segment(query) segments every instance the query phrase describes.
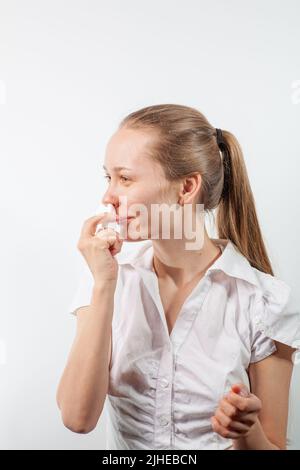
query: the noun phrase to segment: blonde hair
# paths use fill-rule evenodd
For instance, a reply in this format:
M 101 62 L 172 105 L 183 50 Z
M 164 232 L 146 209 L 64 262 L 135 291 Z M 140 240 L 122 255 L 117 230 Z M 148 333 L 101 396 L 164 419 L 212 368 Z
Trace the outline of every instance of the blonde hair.
M 153 131 L 154 138 L 149 149 L 151 157 L 161 165 L 168 181 L 175 181 L 197 173 L 201 174 L 202 180 L 198 203 L 204 204 L 204 210 L 209 213 L 217 207 L 216 227 L 219 238 L 231 240 L 242 254 L 246 257 L 251 265 L 263 272 L 274 275 L 261 232 L 256 211 L 255 203 L 248 176 L 242 150 L 238 141 L 232 133 L 222 129 L 223 138 L 228 152 L 230 167 L 227 183 L 228 191 L 222 196 L 224 181 L 224 167 L 216 137 L 216 130 L 201 112 L 194 108 L 175 104 L 158 104 L 140 109 L 129 114 L 121 121 L 119 128 L 139 129 Z

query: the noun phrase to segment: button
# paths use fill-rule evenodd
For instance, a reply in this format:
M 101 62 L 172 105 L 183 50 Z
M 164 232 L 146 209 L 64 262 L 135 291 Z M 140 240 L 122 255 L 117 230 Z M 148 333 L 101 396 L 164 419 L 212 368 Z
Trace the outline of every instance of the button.
M 159 419 L 159 424 L 163 426 L 166 426 L 169 422 L 166 416 L 160 416 Z
M 169 382 L 166 378 L 162 378 L 164 379 L 161 379 L 160 384 L 161 382 L 162 387 L 166 388 L 167 386 L 168 388 Z

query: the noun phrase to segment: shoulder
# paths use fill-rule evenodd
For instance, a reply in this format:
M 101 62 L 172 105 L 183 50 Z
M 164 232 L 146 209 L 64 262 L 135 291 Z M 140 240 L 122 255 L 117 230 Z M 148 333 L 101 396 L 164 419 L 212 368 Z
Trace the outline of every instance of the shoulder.
M 252 267 L 253 272 L 257 279 L 257 283 L 253 303 L 253 311 L 261 311 L 261 314 L 264 314 L 265 318 L 274 319 L 278 316 L 279 317 L 290 314 L 292 289 L 287 283 L 278 277 L 261 271 Z
M 219 268 L 231 277 L 236 284 L 239 293 L 250 299 L 252 303 L 264 302 L 266 306 L 275 311 L 278 310 L 282 311 L 288 302 L 291 296 L 291 287 L 284 281 L 278 277 L 261 271 L 252 266 L 246 257 L 241 253 L 233 242 L 229 241 L 223 253 L 215 267 Z
M 258 282 L 253 296 L 251 300 L 249 315 L 254 331 L 262 333 L 267 337 L 284 344 L 295 347 L 300 346 L 300 314 L 295 308 L 293 292 L 290 286 L 280 278 L 260 271 L 256 268 L 252 268 Z
M 278 277 L 261 271 L 253 267 L 252 266 L 252 270 L 258 282 L 258 293 L 265 298 L 269 298 L 280 303 L 286 303 L 291 293 L 291 287 L 284 281 Z
M 290 345 L 297 343 L 300 345 L 300 315 L 293 295 L 294 293 L 289 285 L 281 278 L 261 271 L 250 264 L 246 257 L 241 254 L 233 242 L 229 241 L 226 246 L 222 255 L 214 267 L 226 273 L 235 285 L 234 288 L 237 292 L 238 296 L 239 310 L 243 312 L 243 317 L 247 319 L 251 332 L 253 338 L 259 338 L 263 339 L 263 336 Z

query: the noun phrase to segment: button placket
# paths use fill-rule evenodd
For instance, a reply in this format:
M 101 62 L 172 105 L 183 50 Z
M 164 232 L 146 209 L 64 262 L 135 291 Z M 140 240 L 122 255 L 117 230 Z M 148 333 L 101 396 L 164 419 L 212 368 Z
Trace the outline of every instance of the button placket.
M 166 346 L 163 351 L 160 364 L 157 380 L 156 398 L 155 421 L 155 440 L 157 444 L 157 448 L 169 448 L 171 441 L 171 422 L 172 418 L 171 414 L 172 406 L 172 389 L 173 359 L 172 350 Z
M 169 385 L 169 380 L 165 379 L 167 378 L 162 378 L 160 381 L 161 386 L 164 388 L 168 387 Z
M 180 347 L 184 343 L 189 332 L 198 314 L 200 314 L 202 307 L 202 305 L 209 291 L 212 282 L 210 276 L 204 276 L 199 282 L 183 305 L 181 313 L 177 319 L 170 338 L 175 352 L 177 354 Z M 200 293 L 197 292 L 200 290 Z

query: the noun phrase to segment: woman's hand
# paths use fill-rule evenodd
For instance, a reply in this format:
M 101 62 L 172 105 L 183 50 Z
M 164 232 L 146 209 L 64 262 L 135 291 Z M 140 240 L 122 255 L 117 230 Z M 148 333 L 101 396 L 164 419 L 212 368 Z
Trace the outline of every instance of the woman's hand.
M 95 285 L 111 281 L 116 282 L 118 271 L 118 262 L 114 257 L 121 249 L 123 241 L 120 238 L 117 232 L 110 228 L 101 228 L 96 232 L 97 225 L 102 224 L 103 226 L 108 222 L 116 220 L 115 215 L 110 213 L 104 213 L 91 217 L 84 222 L 81 232 L 80 238 L 77 244 L 77 247 L 85 259 L 93 276 L 95 281 Z
M 246 386 L 241 383 L 232 385 L 230 392 L 228 393 L 220 400 L 219 405 L 215 412 L 215 414 L 211 419 L 213 430 L 223 437 L 227 438 L 236 439 L 247 436 L 251 431 L 258 420 L 258 414 L 262 407 L 261 400 L 256 395 L 249 393 Z

